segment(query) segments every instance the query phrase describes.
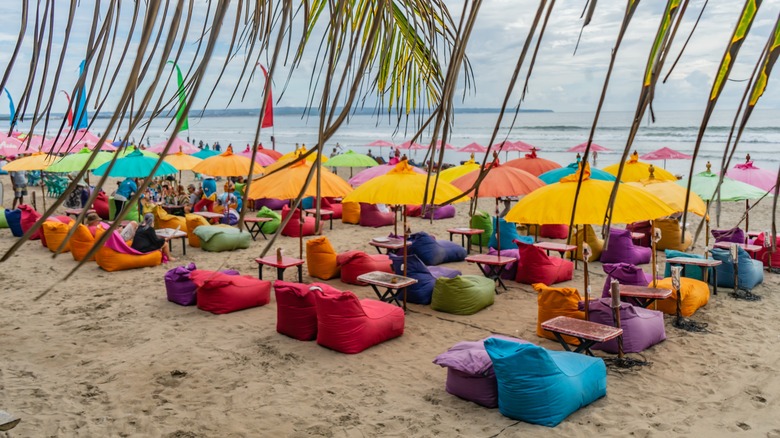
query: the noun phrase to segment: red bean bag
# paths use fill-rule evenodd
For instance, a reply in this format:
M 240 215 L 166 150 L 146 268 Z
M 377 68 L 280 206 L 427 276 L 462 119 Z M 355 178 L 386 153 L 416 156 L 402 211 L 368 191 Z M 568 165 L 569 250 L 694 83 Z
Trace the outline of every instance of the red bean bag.
M 359 225 L 369 227 L 379 227 L 392 225 L 395 221 L 395 214 L 393 211 L 383 212 L 374 204 L 360 203 L 360 218 Z
M 301 209 L 295 209 L 292 213 L 290 209 L 287 205 L 282 208 L 282 220 L 283 222 L 288 215 L 293 215 L 280 234 L 290 237 L 296 237 L 314 235 L 315 233 L 315 217 L 305 217 L 301 228 L 300 219 Z
M 377 271 L 393 273 L 391 260 L 388 255 L 382 254 L 370 255 L 362 251 L 356 250 L 351 250 L 337 256 L 337 263 L 341 269 L 341 281 L 348 284 L 365 285 L 367 284 L 357 280 L 357 277 L 368 272 Z
M 572 279 L 573 271 L 573 262 L 557 257 L 549 257 L 541 248 L 515 240 L 518 247 L 520 257 L 517 266 L 516 282 L 528 284 L 542 283 L 546 285 L 550 285 L 570 280 Z
M 109 220 L 110 218 L 108 199 L 108 197 L 104 191 L 100 191 L 96 197 L 92 207 L 101 218 L 105 220 Z
M 778 237 L 776 242 L 778 249 L 775 253 L 771 252 L 771 247 L 765 247 L 765 243 L 766 241 L 762 232 L 755 240 L 754 244 L 763 247 L 756 254 L 756 259 L 761 261 L 764 265 L 764 266 L 778 268 L 780 267 L 780 234 Z M 771 241 L 771 233 L 770 235 L 770 243 Z
M 20 223 L 23 233 L 25 233 L 43 216 L 36 211 L 33 207 L 27 204 L 22 204 L 17 207 L 21 212 L 21 216 Z M 30 236 L 30 240 L 36 240 L 41 239 L 42 233 L 41 227 L 37 231 Z
M 317 318 L 317 344 L 347 354 L 354 354 L 385 341 L 403 335 L 405 318 L 403 309 L 391 304 L 372 299 L 359 300 L 352 292 L 347 291 L 340 294 L 321 290 L 316 288 L 311 292 L 315 295 Z
M 309 291 L 310 285 L 277 280 L 274 284 L 275 295 L 277 304 L 277 323 L 276 328 L 277 332 L 302 341 L 308 341 L 316 339 L 317 333 L 317 317 L 315 295 Z
M 406 213 L 407 217 L 420 217 L 422 214 L 422 206 L 420 205 L 407 205 L 406 208 Z
M 196 270 L 190 273 L 190 278 L 197 287 L 197 308 L 217 314 L 223 314 L 254 307 L 262 306 L 270 302 L 271 282 L 257 279 L 251 276 L 237 276 L 219 272 L 203 270 Z
M 343 211 L 343 207 L 341 203 L 333 200 L 333 198 L 322 198 L 321 203 L 321 208 L 326 209 L 333 211 L 333 218 L 334 220 L 342 218 Z

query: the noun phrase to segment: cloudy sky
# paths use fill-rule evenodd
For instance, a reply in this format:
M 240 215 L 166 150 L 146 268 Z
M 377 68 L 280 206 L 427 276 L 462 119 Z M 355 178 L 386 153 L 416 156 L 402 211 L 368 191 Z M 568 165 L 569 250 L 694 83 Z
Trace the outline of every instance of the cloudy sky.
M 625 1 L 600 1 L 592 23 L 585 28 L 576 56 L 574 50 L 582 23 L 580 16 L 584 2 L 580 0 L 558 0 L 540 50 L 524 108 L 544 108 L 559 111 L 594 111 L 625 6 Z M 537 1 L 517 0 L 485 0 L 468 51 L 475 77 L 475 85 L 458 105 L 464 107 L 499 107 L 506 92 L 510 77 L 537 6 Z M 711 0 L 698 29 L 676 69 L 666 84 L 658 85 L 654 109 L 704 109 L 716 68 L 741 9 L 741 1 Z M 665 1 L 642 1 L 620 50 L 606 104 L 606 110 L 634 110 L 648 53 Z M 94 0 L 82 0 L 78 8 L 71 42 L 68 47 L 58 88 L 72 89 L 78 77 L 78 65 L 83 58 L 92 23 Z M 748 78 L 778 14 L 778 5 L 765 1 L 731 76 L 735 79 Z M 275 82 L 275 93 L 281 97 L 278 106 L 302 106 L 307 104 L 312 66 L 317 47 L 314 43 L 306 53 L 300 67 L 293 72 L 283 94 L 287 72 Z M 0 30 L 0 65 L 7 66 L 15 44 L 21 21 L 19 2 L 0 3 L 0 9 L 5 25 Z M 31 24 L 7 86 L 16 100 L 24 90 L 33 49 Z M 240 73 L 244 55 L 239 52 L 226 70 L 224 81 L 209 104 L 209 108 L 224 109 Z M 206 0 L 195 0 L 193 27 L 184 49 L 183 60 L 194 57 L 200 27 L 207 13 Z M 222 36 L 208 71 L 206 84 L 213 84 L 227 55 L 232 25 L 231 20 Z M 51 57 L 55 60 L 61 52 L 68 2 L 57 1 L 55 15 L 56 28 Z M 703 0 L 693 0 L 670 57 L 675 57 L 699 13 Z M 230 108 L 257 108 L 260 104 L 261 82 L 256 80 L 250 85 L 247 99 L 233 101 Z M 745 85 L 741 82 L 729 82 L 719 108 L 736 108 Z M 760 105 L 766 108 L 779 108 L 780 87 L 774 79 Z M 125 0 L 122 4 L 123 24 L 118 31 L 118 41 L 123 42 L 128 32 L 133 3 Z M 457 24 L 463 5 L 461 1 L 447 0 Z M 203 108 L 210 86 L 197 97 L 194 108 Z M 62 111 L 66 106 L 65 99 L 59 95 L 55 98 L 54 111 Z M 122 87 L 117 87 L 107 102 L 115 104 Z M 131 39 L 130 52 L 137 49 L 138 35 Z M 128 72 L 119 74 L 118 83 L 124 85 Z M 6 104 L 0 101 L 0 114 L 8 114 Z M 40 87 L 40 74 L 33 84 Z M 54 78 L 51 74 L 47 79 L 49 85 Z

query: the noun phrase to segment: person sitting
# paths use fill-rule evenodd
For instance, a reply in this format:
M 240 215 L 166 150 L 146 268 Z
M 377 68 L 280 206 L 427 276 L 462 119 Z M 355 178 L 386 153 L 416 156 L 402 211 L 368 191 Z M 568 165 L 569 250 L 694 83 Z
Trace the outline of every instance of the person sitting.
M 201 198 L 203 194 L 201 190 L 197 190 L 194 184 L 189 184 L 187 188 L 187 197 L 188 195 L 187 201 L 182 205 L 185 205 L 184 209 L 186 213 L 191 213 L 196 210 L 194 209 L 196 204 Z
M 131 247 L 139 252 L 148 253 L 154 251 L 161 250 L 164 256 L 170 261 L 177 261 L 170 254 L 168 238 L 162 238 L 157 235 L 154 228 L 154 215 L 151 213 L 146 213 L 143 218 L 143 223 L 138 226 L 133 237 Z
M 108 224 L 102 222 L 102 218 L 95 212 L 91 212 L 87 214 L 85 220 L 85 224 L 92 235 L 96 237 L 96 231 L 99 226 L 104 230 L 108 229 Z

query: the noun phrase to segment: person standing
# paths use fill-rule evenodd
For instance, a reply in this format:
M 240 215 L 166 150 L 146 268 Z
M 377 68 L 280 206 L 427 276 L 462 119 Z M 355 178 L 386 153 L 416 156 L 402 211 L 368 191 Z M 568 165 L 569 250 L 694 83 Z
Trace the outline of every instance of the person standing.
M 133 196 L 138 190 L 136 182 L 131 178 L 127 178 L 120 183 L 114 196 L 114 200 L 116 213 L 117 217 L 121 211 L 125 202 Z
M 12 205 L 12 209 L 16 209 L 17 205 L 20 205 L 24 203 L 24 198 L 27 194 L 27 179 L 25 171 L 17 171 L 15 172 L 10 172 L 10 176 L 12 181 L 12 185 L 14 193 L 14 197 Z

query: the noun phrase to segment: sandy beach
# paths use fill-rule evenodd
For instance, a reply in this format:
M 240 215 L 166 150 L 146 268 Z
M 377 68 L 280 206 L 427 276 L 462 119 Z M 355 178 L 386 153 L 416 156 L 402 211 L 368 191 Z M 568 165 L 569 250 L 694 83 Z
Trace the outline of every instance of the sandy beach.
M 688 333 L 674 328 L 666 316 L 667 340 L 641 354 L 652 366 L 626 371 L 608 369 L 608 396 L 575 413 L 554 429 L 506 419 L 497 409 L 487 409 L 445 393 L 446 370 L 432 363 L 433 358 L 461 340 L 478 340 L 495 333 L 518 337 L 557 351 L 560 345 L 536 336 L 537 297 L 531 286 L 508 281 L 509 290 L 497 296 L 495 304 L 469 317 L 436 312 L 425 306 L 410 304 L 404 335 L 356 355 L 343 355 L 310 342 L 297 341 L 275 332 L 276 303 L 221 316 L 167 302 L 163 277 L 168 268 L 191 262 L 204 269 L 232 268 L 249 275 L 257 275 L 256 258 L 267 241 L 259 239 L 247 250 L 212 254 L 190 246 L 183 257 L 179 240 L 173 245 L 177 263 L 109 274 L 90 262 L 65 283 L 61 280 L 76 264 L 68 253 L 55 258 L 37 241 L 29 242 L 0 268 L 4 297 L 0 320 L 3 365 L 0 369 L 0 408 L 22 417 L 20 425 L 1 436 L 27 436 L 300 437 L 440 436 L 444 437 L 549 436 L 751 436 L 780 437 L 780 394 L 777 314 L 780 310 L 777 274 L 765 273 L 765 283 L 753 291 L 764 298 L 756 303 L 733 299 L 725 288 L 692 318 L 709 324 L 710 333 Z M 324 230 L 338 252 L 357 248 L 371 253 L 370 238 L 390 233 L 391 228 L 367 228 L 335 222 L 332 230 Z M 411 229 L 446 237 L 446 228 L 467 225 L 468 204 L 462 203 L 455 218 L 433 222 L 410 218 Z M 765 230 L 770 226 L 771 200 L 764 200 L 750 215 L 751 230 Z M 732 227 L 743 213 L 744 203 L 725 204 L 721 228 Z M 370 288 L 347 285 L 335 279 L 328 283 L 366 299 L 376 297 Z M 593 290 L 601 290 L 605 276 L 599 263 L 590 264 Z M 297 255 L 298 239 L 280 237 L 275 246 Z M 5 252 L 15 240 L 7 228 L 0 231 L 0 251 Z M 476 266 L 463 262 L 447 265 L 475 275 Z M 569 285 L 582 290 L 582 264 Z M 35 297 L 54 284 L 50 293 L 36 301 Z M 491 200 L 482 200 L 482 208 L 492 210 Z

